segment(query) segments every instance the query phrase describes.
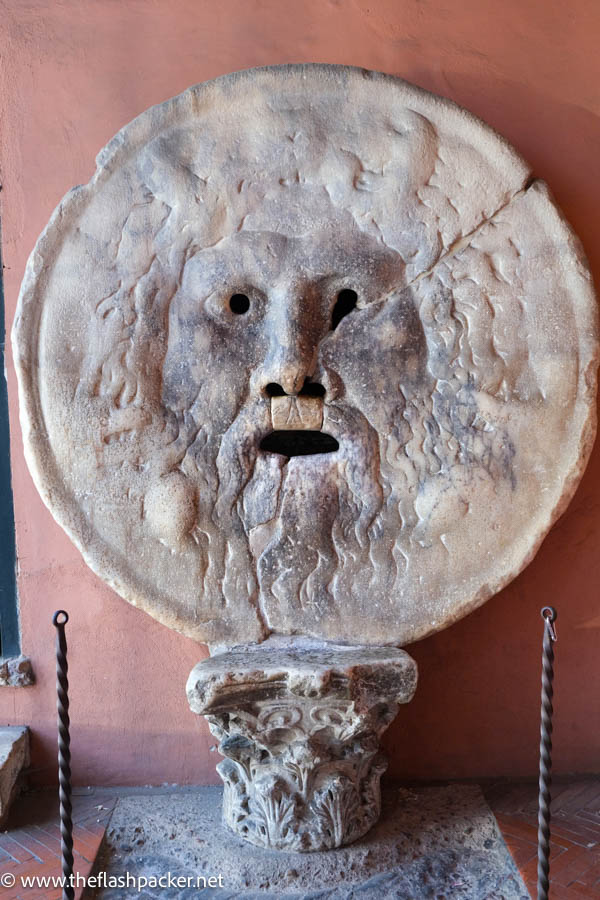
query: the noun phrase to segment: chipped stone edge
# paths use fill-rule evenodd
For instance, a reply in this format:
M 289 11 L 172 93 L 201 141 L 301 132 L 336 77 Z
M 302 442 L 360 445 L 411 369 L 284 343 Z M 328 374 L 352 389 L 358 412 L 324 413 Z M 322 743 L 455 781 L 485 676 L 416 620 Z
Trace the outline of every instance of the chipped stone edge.
M 209 715 L 219 696 L 224 697 L 230 692 L 243 702 L 243 689 L 249 687 L 283 696 L 308 696 L 321 700 L 331 694 L 337 694 L 355 702 L 357 710 L 374 701 L 370 694 L 382 695 L 378 683 L 387 675 L 396 677 L 390 701 L 400 704 L 409 703 L 415 695 L 418 681 L 418 667 L 414 659 L 404 650 L 370 645 L 344 647 L 324 643 L 316 650 L 307 646 L 297 645 L 293 656 L 285 648 L 271 647 L 269 640 L 262 644 L 243 645 L 210 657 L 198 663 L 191 671 L 186 684 L 186 694 L 192 712 L 202 715 Z
M 0 687 L 27 687 L 35 684 L 35 676 L 30 659 L 23 655 L 16 657 L 0 658 Z
M 0 738 L 9 733 L 13 738 L 9 744 L 2 747 L 2 754 L 0 754 L 0 830 L 5 826 L 12 804 L 22 789 L 24 778 L 24 770 L 30 765 L 30 744 L 31 734 L 28 726 L 7 726 L 0 729 Z

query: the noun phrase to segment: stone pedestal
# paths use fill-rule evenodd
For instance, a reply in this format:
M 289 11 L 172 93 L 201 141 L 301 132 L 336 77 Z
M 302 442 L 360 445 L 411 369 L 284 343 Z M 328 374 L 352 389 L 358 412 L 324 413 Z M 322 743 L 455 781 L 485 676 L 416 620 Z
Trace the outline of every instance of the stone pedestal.
M 138 885 L 116 889 L 108 886 L 94 895 L 99 900 L 138 900 L 149 897 L 172 900 L 233 900 L 366 900 L 438 900 L 529 900 L 529 894 L 510 855 L 492 813 L 478 785 L 399 785 L 388 779 L 383 790 L 381 818 L 363 839 L 337 849 L 314 853 L 276 852 L 252 845 L 220 824 L 223 792 L 221 787 L 157 788 L 122 790 L 107 830 L 97 867 L 108 879 L 122 878 L 121 885 L 133 877 L 156 878 L 141 894 Z M 156 885 L 161 877 L 163 886 L 170 877 L 187 887 L 162 890 Z M 221 875 L 220 888 L 201 890 L 205 884 L 215 884 Z
M 390 648 L 352 648 L 304 642 L 282 644 L 272 640 L 259 645 L 234 649 L 209 658 L 195 667 L 188 678 L 187 695 L 192 711 L 206 717 L 212 733 L 219 739 L 219 750 L 226 758 L 216 767 L 224 782 L 223 819 L 233 831 L 259 847 L 300 851 L 320 851 L 351 843 L 366 833 L 379 818 L 381 805 L 379 782 L 387 764 L 378 746 L 381 735 L 395 717 L 399 704 L 409 702 L 416 691 L 417 665 L 405 651 Z

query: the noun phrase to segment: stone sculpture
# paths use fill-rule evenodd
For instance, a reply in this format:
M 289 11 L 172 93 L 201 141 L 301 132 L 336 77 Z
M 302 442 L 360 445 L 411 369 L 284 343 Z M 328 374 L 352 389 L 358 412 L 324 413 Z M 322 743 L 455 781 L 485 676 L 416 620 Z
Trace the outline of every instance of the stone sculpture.
M 370 826 L 362 812 L 378 791 L 377 737 L 414 690 L 416 670 L 406 653 L 393 649 L 445 627 L 483 603 L 527 565 L 575 489 L 593 443 L 597 342 L 594 294 L 583 251 L 542 183 L 506 141 L 463 109 L 395 78 L 345 67 L 299 65 L 243 72 L 195 87 L 133 120 L 100 152 L 95 178 L 65 197 L 31 255 L 23 285 L 14 333 L 26 453 L 36 484 L 55 517 L 77 544 L 89 565 L 125 598 L 185 635 L 209 643 L 213 657 L 191 674 L 187 692 L 193 709 L 207 715 L 229 761 L 220 765 L 227 786 L 226 821 L 255 843 L 311 849 L 353 840 Z M 312 772 L 310 792 L 289 787 L 298 753 Z M 335 796 L 337 823 L 320 830 L 319 798 Z M 315 696 L 293 686 L 305 682 L 304 654 L 309 654 L 318 684 Z M 261 800 L 272 810 L 270 824 L 259 825 Z M 357 776 L 357 754 L 374 762 Z M 371 685 L 359 702 L 361 677 Z
M 301 641 L 288 648 L 271 639 L 264 643 L 219 654 L 195 667 L 187 683 L 191 710 L 206 716 L 212 733 L 219 739 L 219 751 L 227 758 L 216 767 L 224 782 L 223 818 L 228 826 L 258 846 L 301 851 L 330 849 L 355 840 L 367 832 L 380 816 L 380 778 L 387 764 L 379 748 L 379 738 L 397 714 L 398 704 L 410 701 L 416 688 L 417 666 L 405 651 L 393 649 L 335 647 Z

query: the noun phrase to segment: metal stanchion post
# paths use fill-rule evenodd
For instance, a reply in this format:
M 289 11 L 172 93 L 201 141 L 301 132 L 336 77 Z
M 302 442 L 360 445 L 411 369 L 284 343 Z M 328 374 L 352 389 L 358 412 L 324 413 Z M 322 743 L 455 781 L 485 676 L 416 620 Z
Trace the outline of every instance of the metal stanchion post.
M 72 820 L 70 750 L 70 724 L 69 715 L 67 645 L 65 631 L 69 616 L 64 610 L 58 610 L 53 617 L 53 624 L 56 628 L 57 707 L 58 715 L 58 760 L 61 840 L 62 870 L 65 881 L 62 892 L 62 900 L 74 900 L 74 888 L 72 883 L 73 867 L 73 825 Z
M 547 900 L 549 887 L 550 819 L 552 750 L 553 680 L 554 643 L 557 639 L 554 623 L 557 616 L 556 609 L 548 606 L 541 610 L 544 626 L 542 659 L 541 714 L 538 817 L 538 839 L 537 900 Z

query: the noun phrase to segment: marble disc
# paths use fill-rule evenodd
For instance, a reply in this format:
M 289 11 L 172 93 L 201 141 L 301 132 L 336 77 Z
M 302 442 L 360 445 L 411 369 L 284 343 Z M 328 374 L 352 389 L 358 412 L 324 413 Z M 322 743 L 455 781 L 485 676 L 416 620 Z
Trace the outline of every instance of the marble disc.
M 457 621 L 503 587 L 527 564 L 574 492 L 593 443 L 597 340 L 594 292 L 582 248 L 543 184 L 506 140 L 462 108 L 391 76 L 346 67 L 295 65 L 239 72 L 193 88 L 135 118 L 100 152 L 92 181 L 69 192 L 52 217 L 28 263 L 13 333 L 27 461 L 43 499 L 95 572 L 131 603 L 192 638 L 220 646 L 290 634 L 358 644 L 406 644 Z

